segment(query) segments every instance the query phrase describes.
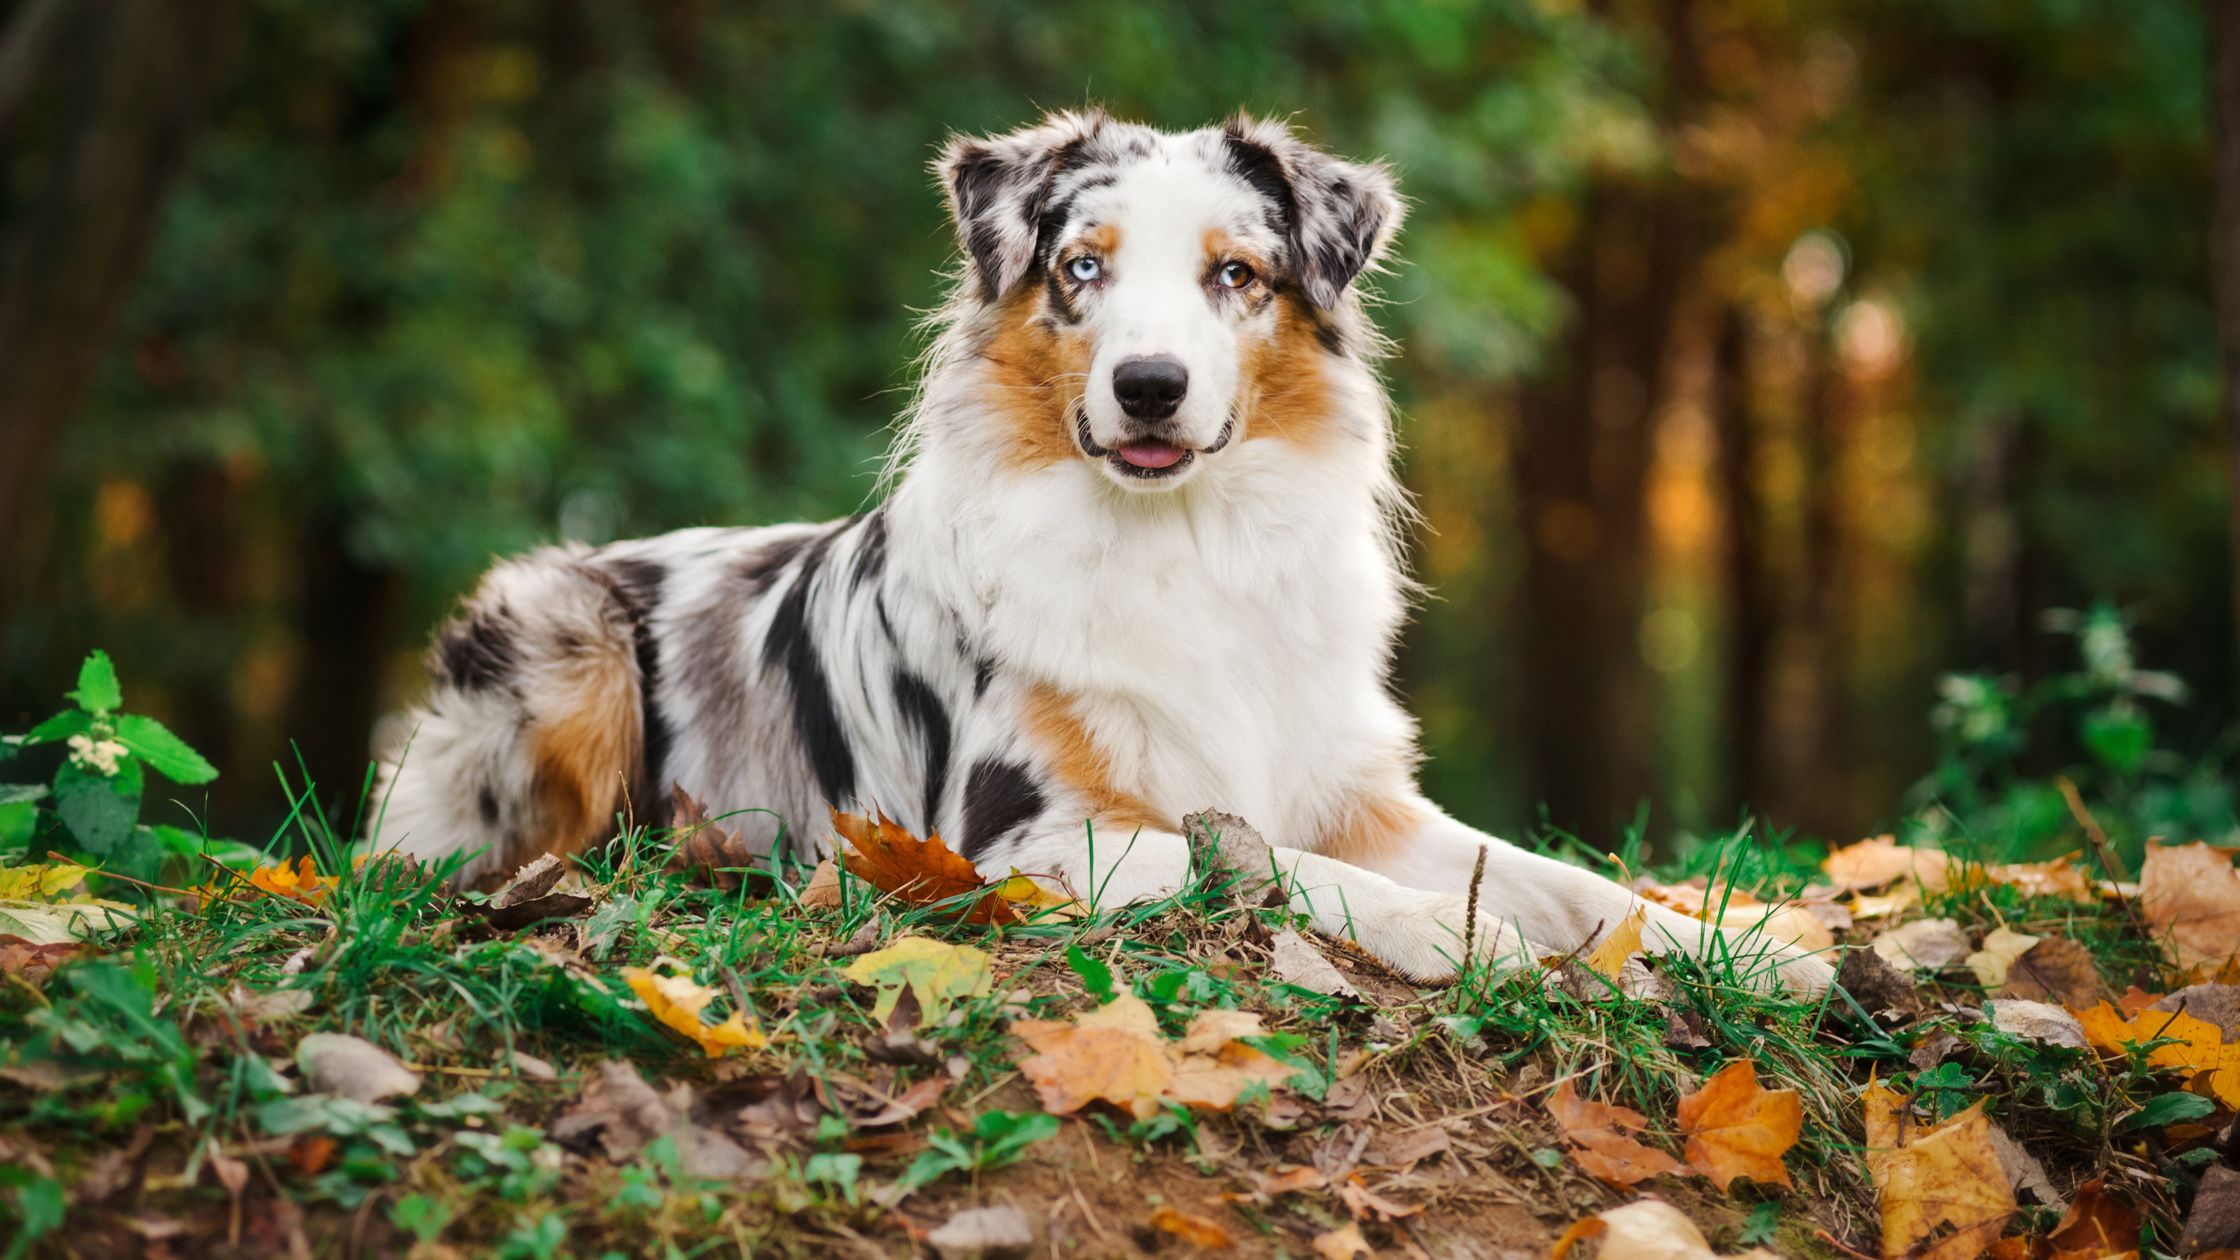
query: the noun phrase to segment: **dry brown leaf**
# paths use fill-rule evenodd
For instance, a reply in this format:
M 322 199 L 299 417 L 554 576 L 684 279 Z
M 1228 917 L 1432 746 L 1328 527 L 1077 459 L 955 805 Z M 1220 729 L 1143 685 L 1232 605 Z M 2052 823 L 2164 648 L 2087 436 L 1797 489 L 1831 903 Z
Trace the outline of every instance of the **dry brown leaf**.
M 1010 1205 L 960 1210 L 946 1222 L 926 1235 L 926 1241 L 943 1260 L 984 1260 L 995 1257 L 1029 1255 L 1035 1245 L 1035 1236 L 1031 1221 L 1021 1209 Z
M 1782 1158 L 1801 1136 L 1802 1110 L 1799 1093 L 1789 1089 L 1766 1090 L 1759 1085 L 1753 1062 L 1738 1059 L 1713 1075 L 1701 1089 L 1680 1099 L 1677 1110 L 1678 1126 L 1687 1139 L 1685 1151 L 1688 1163 L 1711 1179 L 1725 1193 L 1736 1178 L 1745 1176 L 1762 1185 L 1790 1185 L 1790 1179 Z
M 1575 1245 L 1589 1238 L 1601 1238 L 1596 1260 L 1779 1260 L 1773 1253 L 1758 1247 L 1726 1258 L 1715 1252 L 1693 1222 L 1671 1205 L 1655 1199 L 1644 1199 L 1617 1207 L 1575 1223 L 1558 1239 L 1548 1260 L 1565 1260 Z
M 838 869 L 834 861 L 827 859 L 820 862 L 814 869 L 810 879 L 800 893 L 799 904 L 806 909 L 835 908 L 843 904 L 843 896 L 838 877 Z
M 2110 1054 L 2128 1054 L 2128 1047 L 2159 1041 L 2169 1042 L 2146 1053 L 2148 1065 L 2182 1071 L 2191 1079 L 2202 1078 L 2212 1095 L 2227 1107 L 2240 1108 L 2240 1046 L 2225 1044 L 2221 1028 L 2185 1013 L 2143 1010 L 2127 1019 L 2105 1001 L 2086 1010 L 2074 1011 L 2090 1043 Z
M 2212 1165 L 2203 1171 L 2178 1244 L 2180 1254 L 2193 1256 L 2211 1249 L 2227 1248 L 2240 1243 L 2240 1172 L 2220 1165 Z
M 545 919 L 573 917 L 589 910 L 594 900 L 580 878 L 556 855 L 546 853 L 520 869 L 483 902 L 460 901 L 460 909 L 501 931 L 511 931 Z
M 2002 925 L 1987 935 L 1980 949 L 1968 955 L 1964 962 L 1987 989 L 1997 989 L 2005 983 L 2010 970 L 2023 955 L 2040 942 L 2041 938 L 2017 932 Z
M 2103 1257 L 2136 1250 L 2140 1241 L 2140 1214 L 2129 1201 L 2105 1188 L 2103 1179 L 2097 1177 L 2077 1187 L 2072 1203 L 2060 1222 L 2046 1238 L 2056 1255 Z
M 1373 1251 L 1357 1223 L 1349 1223 L 1341 1227 L 1316 1235 L 1311 1245 L 1319 1260 L 1356 1260 L 1360 1257 L 1374 1255 Z
M 936 832 L 921 839 L 881 813 L 876 819 L 832 810 L 833 828 L 852 850 L 841 855 L 842 867 L 887 894 L 912 905 L 930 905 L 984 890 L 968 907 L 963 922 L 1007 925 L 1021 920 L 1017 910 L 988 886 L 971 862 L 949 849 Z
M 693 1096 L 690 1088 L 679 1084 L 664 1094 L 655 1091 L 630 1063 L 607 1061 L 591 1074 L 577 1103 L 550 1125 L 550 1136 L 563 1143 L 584 1142 L 595 1136 L 608 1158 L 620 1164 L 635 1159 L 648 1143 L 665 1136 L 673 1140 L 683 1172 L 691 1176 L 730 1180 L 759 1170 L 767 1162 L 743 1149 L 718 1130 L 693 1121 Z
M 1386 1198 L 1369 1188 L 1357 1171 L 1336 1188 L 1341 1201 L 1355 1220 L 1372 1220 L 1387 1222 L 1414 1215 L 1422 1210 L 1421 1205 L 1409 1205 Z
M 2010 864 L 1971 869 L 1989 882 L 2014 888 L 2027 897 L 2049 896 L 2090 903 L 2095 897 L 2092 881 L 2086 872 L 2074 864 L 2077 853 L 2043 862 Z
M 1130 993 L 1122 993 L 1111 1002 L 1071 1023 L 1059 1021 L 1020 1021 L 1011 1030 L 1038 1053 L 1021 1064 L 1021 1070 L 1035 1087 L 1046 1110 L 1059 1115 L 1070 1114 L 1096 1100 L 1110 1102 L 1141 1120 L 1156 1114 L 1175 1073 L 1169 1047 L 1159 1035 L 1155 1016 L 1147 1004 Z
M 422 1078 L 387 1051 L 363 1039 L 348 1034 L 312 1033 L 299 1040 L 294 1059 L 311 1089 L 363 1103 L 374 1103 L 386 1098 L 416 1094 Z
M 760 856 L 737 829 L 709 818 L 704 804 L 677 784 L 673 788 L 671 827 L 675 837 L 668 861 L 669 867 L 706 880 L 716 888 L 728 891 L 739 887 L 744 870 L 757 866 Z
M 1646 1128 L 1646 1117 L 1632 1109 L 1581 1098 L 1567 1078 L 1550 1095 L 1545 1106 L 1577 1149 L 1573 1153 L 1581 1168 L 1597 1179 L 1614 1186 L 1630 1187 L 1657 1175 L 1685 1172 L 1686 1167 L 1667 1153 L 1642 1144 L 1632 1136 Z
M 1582 959 L 1585 965 L 1604 977 L 1616 979 L 1626 960 L 1642 950 L 1642 931 L 1646 921 L 1646 907 L 1638 904 Z
M 1894 966 L 1919 971 L 1936 971 L 1961 962 L 1971 951 L 1967 936 L 1953 919 L 1918 919 L 1885 931 L 1871 942 L 1872 950 Z
M 2180 967 L 2199 972 L 2229 961 L 2240 949 L 2240 873 L 2234 870 L 2230 851 L 2197 842 L 2183 846 L 2148 845 L 2142 867 L 2138 905 L 2152 932 L 2164 943 Z
M 1864 1099 L 1868 1167 L 1881 1205 L 1883 1255 L 1915 1257 L 1919 1260 L 1973 1260 L 1995 1241 L 2017 1206 L 1980 1102 L 1942 1124 L 1922 1128 L 1914 1123 L 1904 1099 L 1877 1084 L 1869 1086 Z M 1923 1251 L 1914 1248 L 1950 1226 L 1951 1232 Z
M 2022 999 L 1994 999 L 1987 1004 L 1993 1026 L 1999 1030 L 2029 1041 L 2078 1049 L 2087 1049 L 2087 1038 L 2078 1019 L 2065 1009 L 2054 1005 Z
M 1882 888 L 1906 879 L 1931 891 L 1941 890 L 1946 884 L 1951 859 L 1941 850 L 1898 845 L 1893 835 L 1883 835 L 1838 848 L 1823 861 L 1822 868 L 1840 891 L 1863 891 Z
M 2100 982 L 2093 954 L 2083 946 L 2062 936 L 2042 939 L 2011 964 L 1997 997 L 2053 1002 L 2068 1007 L 2090 1006 L 2097 998 Z
M 1228 1230 L 1219 1223 L 1204 1216 L 1163 1205 L 1154 1211 L 1150 1219 L 1153 1228 L 1199 1248 L 1209 1250 L 1227 1250 L 1234 1246 L 1235 1240 Z

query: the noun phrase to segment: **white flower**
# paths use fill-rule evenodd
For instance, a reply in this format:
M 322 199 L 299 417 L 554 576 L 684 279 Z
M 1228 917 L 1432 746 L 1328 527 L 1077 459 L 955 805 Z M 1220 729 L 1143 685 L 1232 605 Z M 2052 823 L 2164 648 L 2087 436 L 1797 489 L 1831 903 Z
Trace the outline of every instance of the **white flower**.
M 106 777 L 114 776 L 117 772 L 119 759 L 129 751 L 121 743 L 111 739 L 94 740 L 84 733 L 69 737 L 70 760 L 82 768 L 91 769 Z

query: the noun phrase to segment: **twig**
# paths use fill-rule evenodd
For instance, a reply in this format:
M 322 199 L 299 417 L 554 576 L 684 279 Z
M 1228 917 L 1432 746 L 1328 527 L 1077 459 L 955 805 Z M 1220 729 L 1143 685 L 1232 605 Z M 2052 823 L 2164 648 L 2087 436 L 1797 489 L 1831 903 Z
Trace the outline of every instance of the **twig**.
M 1877 1260 L 1872 1256 L 1854 1249 L 1845 1244 L 1824 1229 L 1817 1229 L 1814 1236 L 1824 1244 L 1855 1260 Z
M 95 869 L 88 872 L 104 878 L 112 879 L 160 893 L 184 896 L 197 896 L 192 890 L 182 889 L 148 882 L 129 876 L 115 873 L 105 870 Z M 47 855 L 49 859 L 75 865 L 72 859 L 56 851 L 50 850 Z
M 2064 775 L 2057 777 L 2056 782 L 2072 815 L 2084 829 L 2105 869 L 2113 880 L 2128 881 L 2128 874 L 2115 858 L 2106 833 L 2089 811 L 2078 790 L 2070 778 Z

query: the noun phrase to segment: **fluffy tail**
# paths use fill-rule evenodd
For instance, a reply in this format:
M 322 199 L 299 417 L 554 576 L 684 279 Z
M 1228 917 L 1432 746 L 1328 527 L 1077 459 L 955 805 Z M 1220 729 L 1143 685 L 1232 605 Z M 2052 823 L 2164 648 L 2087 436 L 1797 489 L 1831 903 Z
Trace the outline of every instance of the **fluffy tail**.
M 469 854 L 457 880 L 470 886 L 503 875 L 544 852 L 570 852 L 607 835 L 643 770 L 642 685 L 636 642 L 639 616 L 622 590 L 580 547 L 544 549 L 496 566 L 437 637 L 428 662 L 434 694 L 415 717 L 410 743 L 394 760 L 384 760 L 375 801 L 373 848 L 427 860 Z

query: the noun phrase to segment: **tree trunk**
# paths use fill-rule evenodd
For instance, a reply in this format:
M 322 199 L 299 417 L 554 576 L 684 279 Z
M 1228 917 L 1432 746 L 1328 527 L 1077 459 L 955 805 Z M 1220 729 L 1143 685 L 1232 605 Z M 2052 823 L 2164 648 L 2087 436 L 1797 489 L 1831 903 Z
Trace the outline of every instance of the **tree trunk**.
M 1717 474 L 1724 515 L 1723 558 L 1727 627 L 1719 728 L 1726 757 L 1724 797 L 1732 817 L 1764 806 L 1764 739 L 1768 717 L 1767 693 L 1776 610 L 1769 603 L 1764 559 L 1763 518 L 1756 487 L 1759 453 L 1751 389 L 1748 315 L 1731 303 L 1722 312 L 1715 348 L 1712 418 L 1717 437 Z
M 278 756 L 290 782 L 299 785 L 307 772 L 337 834 L 347 835 L 371 758 L 371 733 L 377 716 L 380 667 L 389 646 L 389 625 L 399 586 L 395 570 L 368 566 L 354 555 L 348 541 L 349 522 L 339 509 L 314 510 L 301 541 L 296 627 L 302 654 L 284 724 L 294 746 Z
M 61 130 L 45 147 L 53 174 L 7 227 L 11 243 L 0 266 L 0 483 L 0 544 L 18 541 L 45 485 L 56 438 L 85 395 L 119 310 L 136 282 L 168 191 L 182 171 L 239 35 L 241 12 L 235 0 L 112 0 L 60 6 L 37 0 L 19 11 L 0 50 L 0 120 L 9 145 L 23 144 L 22 120 L 52 115 Z M 32 101 L 50 91 L 63 97 L 50 112 Z M 0 625 L 10 615 L 0 583 Z
M 1677 312 L 1693 285 L 1704 250 L 1705 192 L 1678 174 L 1608 179 L 1586 193 L 1576 234 L 1554 270 L 1574 302 L 1570 322 L 1545 371 L 1520 394 L 1516 472 L 1526 551 L 1522 612 L 1530 683 L 1526 700 L 1532 789 L 1553 824 L 1598 840 L 1652 794 L 1653 687 L 1637 644 L 1647 577 L 1646 484 L 1657 412 L 1670 392 L 1668 353 Z M 1668 69 L 1657 113 L 1670 137 L 1692 116 L 1704 93 L 1687 0 L 1670 0 L 1658 10 Z
M 2211 108 L 2214 139 L 2212 231 L 2213 284 L 2223 388 L 2222 409 L 2227 438 L 2232 497 L 2230 521 L 2233 574 L 2233 622 L 2236 652 L 2240 652 L 2240 4 L 2232 0 L 2208 0 L 2211 53 Z

